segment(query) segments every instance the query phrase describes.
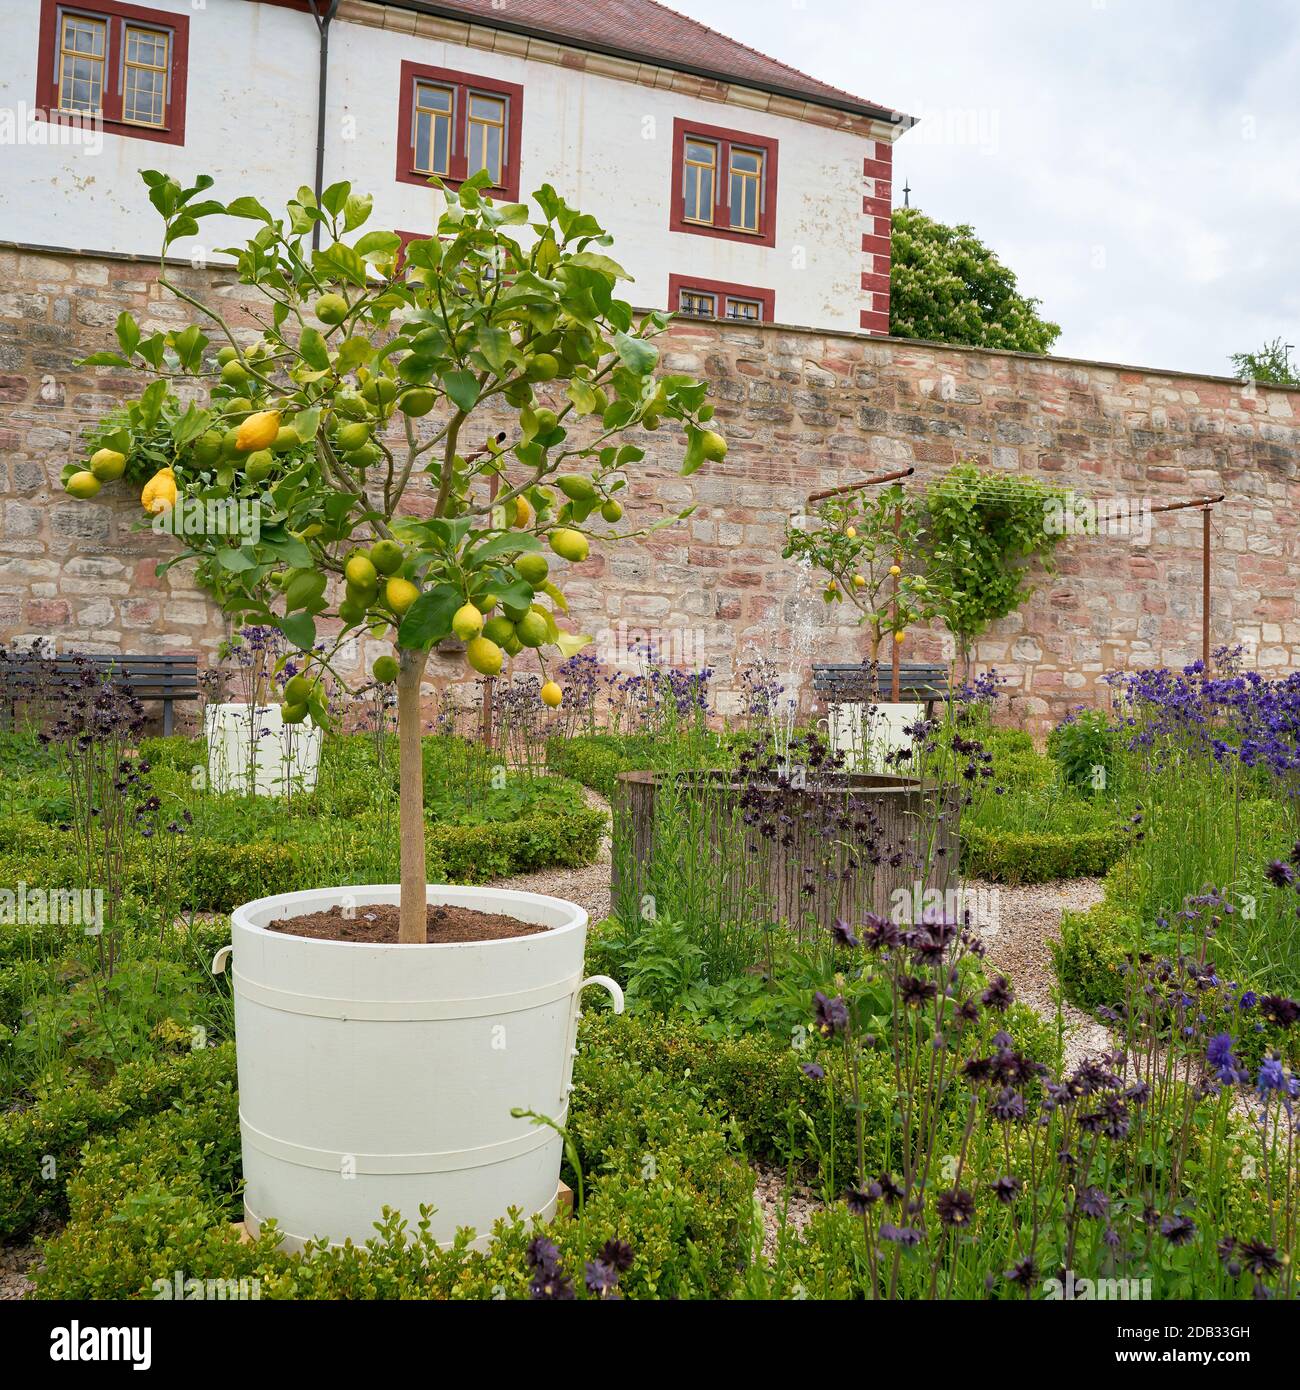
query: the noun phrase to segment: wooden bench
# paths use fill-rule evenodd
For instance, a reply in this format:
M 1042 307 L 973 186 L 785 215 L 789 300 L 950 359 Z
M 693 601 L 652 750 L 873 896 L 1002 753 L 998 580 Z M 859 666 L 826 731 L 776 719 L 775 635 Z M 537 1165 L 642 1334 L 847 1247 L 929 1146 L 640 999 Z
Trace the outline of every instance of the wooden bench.
M 200 695 L 198 655 L 190 653 L 151 655 L 103 654 L 45 655 L 34 652 L 15 655 L 11 653 L 0 664 L 0 698 L 5 708 L 8 723 L 12 725 L 18 704 L 39 694 L 43 681 L 52 680 L 56 688 L 59 679 L 74 676 L 88 661 L 109 683 L 128 689 L 140 701 L 160 701 L 163 708 L 163 734 L 173 733 L 173 703 L 197 701 Z
M 878 703 L 892 700 L 892 666 L 881 662 L 874 685 L 868 663 L 813 664 L 813 690 L 825 704 Z M 924 704 L 928 714 L 935 703 L 948 697 L 950 690 L 948 667 L 942 664 L 902 662 L 900 666 L 899 701 Z

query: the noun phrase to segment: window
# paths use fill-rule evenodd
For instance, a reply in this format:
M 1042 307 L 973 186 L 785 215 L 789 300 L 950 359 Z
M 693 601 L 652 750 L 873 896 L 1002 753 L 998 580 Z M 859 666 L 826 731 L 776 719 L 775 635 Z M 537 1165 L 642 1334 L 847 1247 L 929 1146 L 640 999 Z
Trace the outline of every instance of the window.
M 774 291 L 743 285 L 701 280 L 694 277 L 673 274 L 669 278 L 668 309 L 682 318 L 692 318 L 736 320 L 753 323 L 774 321 Z
M 451 134 L 454 108 L 454 90 L 425 83 L 417 83 L 415 91 L 414 169 L 425 174 L 446 177 L 450 171 Z
M 424 186 L 433 175 L 453 186 L 479 170 L 488 170 L 494 195 L 517 201 L 519 185 L 519 145 L 522 126 L 523 87 L 465 73 L 406 62 L 401 65 L 402 90 L 399 105 L 399 128 L 396 178 Z
M 161 127 L 165 125 L 167 76 L 169 69 L 170 34 L 165 31 L 151 30 L 129 25 L 125 27 L 126 49 L 123 106 L 123 119 L 141 124 Z
M 38 75 L 35 107 L 39 118 L 57 122 L 64 118 L 94 119 L 114 133 L 178 144 L 183 144 L 188 52 L 188 16 L 105 0 L 80 0 L 76 3 L 42 0 L 39 34 Z
M 101 110 L 104 70 L 107 54 L 107 21 L 74 14 L 61 14 L 58 92 L 58 109 L 65 112 L 97 113 Z
M 692 124 L 678 118 L 674 123 L 674 161 L 670 229 L 752 242 L 770 246 L 775 245 L 775 221 L 777 140 L 719 128 Z

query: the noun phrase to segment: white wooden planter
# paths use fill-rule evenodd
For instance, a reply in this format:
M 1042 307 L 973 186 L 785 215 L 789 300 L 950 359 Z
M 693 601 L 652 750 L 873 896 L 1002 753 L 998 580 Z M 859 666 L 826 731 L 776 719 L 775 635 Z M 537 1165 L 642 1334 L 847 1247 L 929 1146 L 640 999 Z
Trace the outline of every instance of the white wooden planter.
M 234 910 L 231 947 L 218 952 L 214 972 L 233 949 L 233 980 L 246 1219 L 250 1232 L 274 1216 L 290 1250 L 312 1237 L 359 1243 L 372 1236 L 384 1204 L 403 1212 L 414 1234 L 421 1204 L 434 1206 L 432 1233 L 445 1246 L 463 1225 L 477 1230 L 476 1245 L 487 1244 L 492 1223 L 512 1206 L 547 1220 L 555 1210 L 563 1141 L 553 1129 L 512 1117 L 512 1108 L 531 1109 L 563 1125 L 567 1114 L 581 989 L 591 982 L 608 988 L 621 1012 L 623 995 L 612 979 L 582 976 L 587 914 L 577 905 L 549 896 L 476 887 L 428 886 L 428 901 L 500 913 L 550 928 L 540 935 L 478 943 L 377 945 L 324 941 L 267 931 L 268 921 L 331 908 L 400 901 L 398 885 L 316 889 L 259 899 Z
M 830 707 L 826 722 L 831 750 L 845 755 L 845 770 L 852 772 L 881 772 L 888 769 L 886 755 L 912 745 L 912 739 L 904 731 L 924 716 L 924 706 L 918 703 L 904 702 L 882 702 L 878 704 L 846 703 Z
M 321 746 L 321 730 L 310 723 L 284 725 L 279 705 L 252 706 L 235 702 L 208 706 L 204 713 L 204 729 L 207 740 L 209 785 L 214 791 L 246 794 L 250 789 L 260 795 L 279 796 L 311 791 L 315 789 Z

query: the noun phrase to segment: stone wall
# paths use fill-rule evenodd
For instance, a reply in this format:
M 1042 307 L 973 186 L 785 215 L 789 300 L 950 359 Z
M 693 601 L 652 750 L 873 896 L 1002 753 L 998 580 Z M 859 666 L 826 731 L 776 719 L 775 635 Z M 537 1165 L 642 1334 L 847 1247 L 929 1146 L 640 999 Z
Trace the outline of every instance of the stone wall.
M 617 551 L 598 551 L 565 582 L 578 625 L 601 636 L 604 655 L 651 631 L 688 664 L 714 666 L 722 709 L 735 708 L 739 666 L 756 654 L 790 664 L 794 629 L 811 621 L 817 658 L 853 661 L 866 647 L 841 605 L 829 611 L 780 554 L 784 520 L 813 490 L 913 464 L 920 483 L 965 458 L 991 471 L 1039 476 L 1084 495 L 1160 503 L 1225 491 L 1227 499 L 1213 514 L 1212 632 L 1214 643 L 1245 642 L 1251 663 L 1271 675 L 1300 666 L 1300 531 L 1300 392 L 1116 366 L 791 329 L 691 323 L 675 325 L 662 343 L 666 366 L 709 378 L 731 449 L 725 462 L 684 480 L 674 470 L 681 443 L 666 430 L 642 436 L 650 457 L 630 488 L 629 520 L 636 524 L 694 503 L 692 518 Z M 62 649 L 214 652 L 223 624 L 180 566 L 154 577 L 166 542 L 134 528 L 140 511 L 122 487 L 110 487 L 90 504 L 63 497 L 58 472 L 84 428 L 139 383 L 72 366 L 76 357 L 112 342 L 112 322 L 124 307 L 152 326 L 185 322 L 148 262 L 0 250 L 0 640 L 50 634 Z M 1196 511 L 1154 517 L 1149 544 L 1122 538 L 1068 537 L 1030 602 L 979 642 L 978 660 L 1010 676 L 1021 716 L 1040 723 L 1077 703 L 1106 698 L 1097 678 L 1110 668 L 1185 663 L 1200 655 L 1201 519 Z M 182 272 L 193 284 L 238 306 L 241 289 L 220 272 Z M 943 633 L 917 633 L 903 647 L 908 659 L 951 655 Z M 434 661 L 435 675 L 460 677 L 455 656 Z

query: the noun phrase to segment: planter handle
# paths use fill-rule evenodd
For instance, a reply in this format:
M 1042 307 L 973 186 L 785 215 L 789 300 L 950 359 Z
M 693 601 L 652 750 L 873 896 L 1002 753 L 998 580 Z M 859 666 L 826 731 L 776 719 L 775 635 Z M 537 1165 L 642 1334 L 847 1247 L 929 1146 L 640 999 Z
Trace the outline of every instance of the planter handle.
M 588 986 L 593 985 L 600 987 L 609 994 L 613 1003 L 613 1010 L 615 1014 L 621 1014 L 625 1007 L 625 1000 L 622 988 L 612 977 L 597 975 L 583 979 L 579 986 L 579 993 Z
M 226 966 L 233 950 L 233 944 L 228 944 L 218 949 L 211 962 L 210 973 L 214 975 L 223 975 L 226 971 Z

